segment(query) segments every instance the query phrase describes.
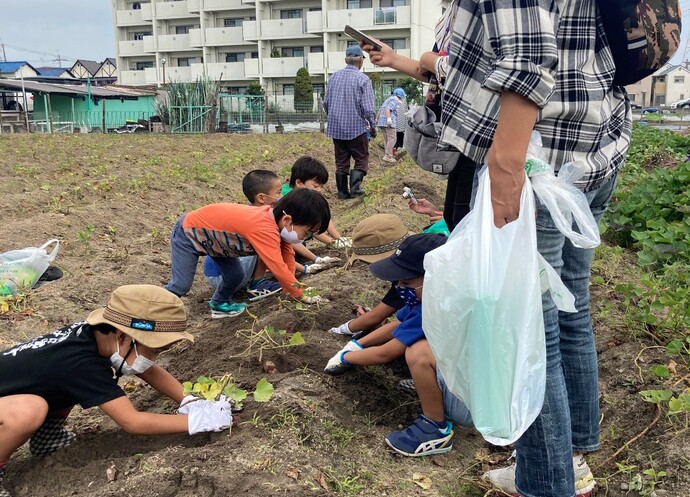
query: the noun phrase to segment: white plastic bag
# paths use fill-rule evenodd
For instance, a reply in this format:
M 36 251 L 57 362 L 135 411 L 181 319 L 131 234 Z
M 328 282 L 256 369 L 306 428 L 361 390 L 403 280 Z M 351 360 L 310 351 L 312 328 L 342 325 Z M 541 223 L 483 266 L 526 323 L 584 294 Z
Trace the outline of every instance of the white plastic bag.
M 526 168 L 527 174 L 530 178 L 533 190 L 539 199 L 547 208 L 558 230 L 571 240 L 575 247 L 584 248 L 594 248 L 600 244 L 600 236 L 598 227 L 584 194 L 573 185 L 582 176 L 583 172 L 577 163 L 568 163 L 562 166 L 557 177 L 554 173 L 554 168 L 548 164 L 542 146 L 541 136 L 537 131 L 533 131 L 528 148 Z M 578 231 L 573 230 L 573 223 L 577 225 Z
M 531 424 L 540 412 L 544 397 L 546 365 L 545 336 L 541 302 L 542 284 L 564 297 L 556 300 L 564 307 L 572 304 L 572 296 L 553 269 L 537 252 L 535 203 L 530 182 L 527 177 L 522 191 L 519 218 L 499 229 L 494 224 L 489 175 L 485 167 L 480 173 L 478 191 L 474 208 L 455 229 L 445 244 L 427 255 L 424 262 L 425 270 L 423 308 L 423 328 L 448 388 L 468 406 L 477 430 L 492 444 L 505 445 L 515 442 Z
M 34 285 L 56 257 L 59 247 L 59 241 L 55 239 L 49 240 L 40 247 L 30 247 L 18 250 L 11 251 L 0 254 L 0 296 L 14 295 L 22 289 L 30 288 Z M 47 249 L 52 245 L 54 245 L 53 249 L 48 254 Z

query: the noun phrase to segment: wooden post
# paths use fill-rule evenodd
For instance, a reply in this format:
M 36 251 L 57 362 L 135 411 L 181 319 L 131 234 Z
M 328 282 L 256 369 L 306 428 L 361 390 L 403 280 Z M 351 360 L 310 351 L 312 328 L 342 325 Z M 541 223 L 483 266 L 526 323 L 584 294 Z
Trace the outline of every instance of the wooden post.
M 53 123 L 52 110 L 50 96 L 51 95 L 47 94 L 47 109 L 48 115 L 49 133 L 53 134 Z M 46 98 L 45 94 L 44 98 Z

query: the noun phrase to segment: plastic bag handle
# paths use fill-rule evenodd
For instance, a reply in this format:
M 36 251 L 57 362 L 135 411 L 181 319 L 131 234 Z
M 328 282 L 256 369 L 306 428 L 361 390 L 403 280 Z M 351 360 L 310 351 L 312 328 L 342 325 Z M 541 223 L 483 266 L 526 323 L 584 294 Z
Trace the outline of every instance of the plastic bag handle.
M 38 248 L 40 250 L 44 250 L 47 254 L 47 260 L 51 262 L 54 260 L 57 255 L 57 252 L 59 248 L 59 243 L 60 243 L 58 239 L 50 239 Z M 55 243 L 55 246 L 50 253 L 47 253 L 47 247 Z

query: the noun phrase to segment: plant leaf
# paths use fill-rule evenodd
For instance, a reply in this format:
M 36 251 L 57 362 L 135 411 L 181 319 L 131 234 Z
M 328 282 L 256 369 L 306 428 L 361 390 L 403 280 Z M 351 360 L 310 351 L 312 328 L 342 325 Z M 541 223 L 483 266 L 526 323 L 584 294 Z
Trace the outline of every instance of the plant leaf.
M 266 378 L 262 378 L 257 384 L 253 394 L 255 402 L 267 402 L 272 397 L 274 390 L 273 386 Z
M 302 345 L 306 343 L 301 332 L 295 332 L 291 337 L 288 343 L 292 346 Z

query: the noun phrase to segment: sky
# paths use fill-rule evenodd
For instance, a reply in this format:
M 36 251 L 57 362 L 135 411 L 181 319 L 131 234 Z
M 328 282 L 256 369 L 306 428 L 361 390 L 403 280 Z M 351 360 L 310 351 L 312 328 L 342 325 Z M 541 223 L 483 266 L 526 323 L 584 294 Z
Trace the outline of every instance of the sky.
M 111 0 L 0 0 L 1 9 L 0 40 L 5 46 L 5 55 L 7 60 L 27 60 L 33 65 L 70 67 L 77 58 L 102 62 L 106 58 L 115 56 L 115 36 L 113 31 Z M 682 34 L 683 43 L 671 62 L 677 65 L 681 62 L 690 33 L 690 0 L 680 0 L 683 13 L 687 13 L 686 26 Z M 58 65 L 58 57 L 65 59 Z
M 101 62 L 108 57 L 115 57 L 115 38 L 112 21 L 112 0 L 0 0 L 0 43 L 5 44 L 5 55 L 7 60 L 28 60 L 33 66 L 71 67 L 77 58 Z M 56 60 L 59 56 L 65 59 L 59 65 Z M 0 49 L 0 61 L 3 54 Z

